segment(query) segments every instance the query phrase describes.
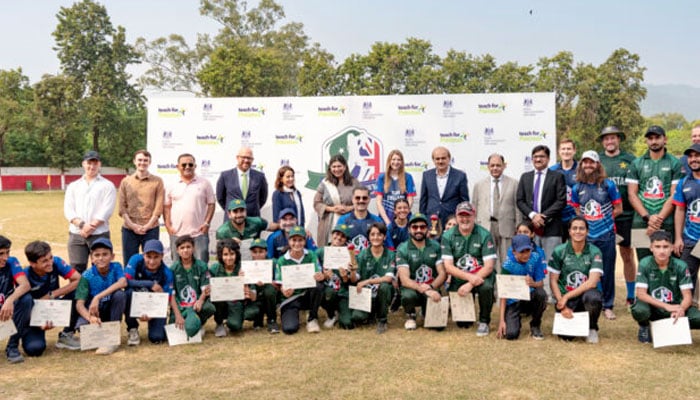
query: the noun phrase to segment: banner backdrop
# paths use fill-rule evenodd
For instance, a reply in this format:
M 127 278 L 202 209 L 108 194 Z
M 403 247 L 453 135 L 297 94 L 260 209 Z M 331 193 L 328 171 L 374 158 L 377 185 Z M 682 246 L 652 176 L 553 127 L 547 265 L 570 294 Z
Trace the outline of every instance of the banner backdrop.
M 167 184 L 177 179 L 176 158 L 182 153 L 192 153 L 196 158 L 198 175 L 208 178 L 214 187 L 221 171 L 235 167 L 235 156 L 242 145 L 252 148 L 255 159 L 252 167 L 264 172 L 270 186 L 270 194 L 262 216 L 271 220 L 271 196 L 278 167 L 289 164 L 296 170 L 296 185 L 302 192 L 309 231 L 316 233 L 316 218 L 312 204 L 316 188 L 325 173 L 327 160 L 337 152 L 344 155 L 354 176 L 373 190 L 380 172 L 384 171 L 387 153 L 395 148 L 404 153 L 406 171 L 412 175 L 419 193 L 423 171 L 432 167 L 431 152 L 435 146 L 449 147 L 453 157 L 452 166 L 466 172 L 471 190 L 475 182 L 488 175 L 486 158 L 493 153 L 501 153 L 507 162 L 506 174 L 516 178 L 531 168 L 530 152 L 535 145 L 544 144 L 552 148 L 552 162 L 556 159 L 555 93 L 511 93 L 507 94 L 478 94 L 265 98 L 150 98 L 148 102 L 148 149 L 153 155 L 152 171 L 161 176 Z M 212 225 L 211 235 L 223 220 L 222 210 L 217 207 L 217 214 Z

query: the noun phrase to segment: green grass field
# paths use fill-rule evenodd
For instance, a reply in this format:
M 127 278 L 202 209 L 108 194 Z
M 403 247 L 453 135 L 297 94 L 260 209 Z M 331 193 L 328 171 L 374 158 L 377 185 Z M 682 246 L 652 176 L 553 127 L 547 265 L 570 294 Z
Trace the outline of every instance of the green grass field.
M 0 358 L 0 399 L 95 398 L 129 399 L 136 398 L 192 398 L 197 399 L 250 398 L 265 399 L 330 398 L 423 399 L 639 399 L 654 398 L 695 399 L 700 391 L 700 374 L 696 370 L 700 356 L 700 333 L 693 332 L 694 345 L 655 350 L 636 341 L 637 326 L 624 307 L 624 283 L 619 270 L 615 322 L 601 319 L 600 343 L 593 346 L 582 341 L 562 342 L 551 335 L 553 308 L 546 311 L 543 327 L 546 337 L 544 341 L 531 341 L 526 318 L 520 340 L 512 342 L 496 339 L 494 332 L 499 309 L 494 308 L 490 336 L 477 339 L 474 329 L 458 330 L 451 321 L 443 333 L 421 329 L 411 332 L 403 331 L 404 316 L 401 312 L 390 315 L 388 332 L 381 336 L 374 333 L 374 326 L 357 328 L 353 331 L 325 330 L 316 335 L 307 334 L 303 328 L 296 336 L 270 335 L 265 331 L 253 331 L 248 322 L 242 334 L 220 338 L 213 337 L 213 320 L 207 323 L 207 333 L 201 345 L 172 347 L 147 344 L 145 325 L 141 327 L 142 344 L 137 347 L 125 347 L 108 357 L 54 349 L 58 329 L 47 332 L 49 347 L 42 357 L 11 366 Z M 66 258 L 67 223 L 62 215 L 63 192 L 36 193 L 0 193 L 0 234 L 8 236 L 13 242 L 12 254 L 24 261 L 23 246 L 30 241 L 40 239 L 50 242 L 56 255 Z M 113 240 L 120 254 L 119 217 L 111 219 Z

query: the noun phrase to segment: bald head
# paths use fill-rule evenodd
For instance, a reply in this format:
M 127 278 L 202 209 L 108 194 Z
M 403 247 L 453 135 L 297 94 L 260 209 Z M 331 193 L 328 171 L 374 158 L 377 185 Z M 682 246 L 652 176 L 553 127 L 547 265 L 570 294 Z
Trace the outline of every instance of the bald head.
M 245 172 L 249 170 L 251 166 L 254 159 L 252 149 L 248 147 L 241 147 L 236 157 L 237 159 L 237 167 L 240 171 Z

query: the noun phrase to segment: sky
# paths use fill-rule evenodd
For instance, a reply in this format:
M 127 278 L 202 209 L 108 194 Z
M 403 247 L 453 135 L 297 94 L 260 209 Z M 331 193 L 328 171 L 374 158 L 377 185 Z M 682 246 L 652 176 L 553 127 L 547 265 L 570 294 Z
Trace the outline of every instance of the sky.
M 575 61 L 600 65 L 616 48 L 624 48 L 640 56 L 640 64 L 646 68 L 645 84 L 684 84 L 700 88 L 700 53 L 696 45 L 699 34 L 691 22 L 700 20 L 700 2 L 691 0 L 666 1 L 650 0 L 625 1 L 499 0 L 484 1 L 450 0 L 431 1 L 403 0 L 277 0 L 284 8 L 287 22 L 302 22 L 307 35 L 336 57 L 339 63 L 351 54 L 367 54 L 374 42 L 403 43 L 409 36 L 431 41 L 435 54 L 442 57 L 450 48 L 476 55 L 492 54 L 499 65 L 509 61 L 534 65 L 540 57 L 550 57 L 561 51 L 572 51 Z M 56 14 L 62 6 L 68 7 L 74 2 L 69 0 L 0 0 L 0 69 L 14 69 L 20 67 L 33 84 L 44 74 L 57 74 L 59 70 L 52 34 L 57 24 Z M 140 37 L 151 40 L 174 33 L 181 34 L 193 46 L 198 33 L 215 34 L 220 27 L 216 21 L 198 15 L 199 0 L 103 0 L 113 24 L 124 26 L 130 44 Z M 141 74 L 144 66 L 131 69 L 133 75 Z

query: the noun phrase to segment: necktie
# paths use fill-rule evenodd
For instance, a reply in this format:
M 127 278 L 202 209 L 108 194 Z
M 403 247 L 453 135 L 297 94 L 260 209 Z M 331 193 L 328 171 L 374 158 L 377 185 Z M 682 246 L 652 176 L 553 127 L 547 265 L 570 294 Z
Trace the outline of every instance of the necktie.
M 537 177 L 535 182 L 535 186 L 533 192 L 533 211 L 539 213 L 539 207 L 538 202 L 542 172 L 540 171 L 537 172 Z
M 247 173 L 244 173 L 242 177 L 242 182 L 241 189 L 244 200 L 247 196 L 248 186 L 248 180 Z
M 494 182 L 493 198 L 492 205 L 492 216 L 497 219 L 498 217 L 498 213 L 500 206 L 500 198 L 499 179 L 495 179 Z

